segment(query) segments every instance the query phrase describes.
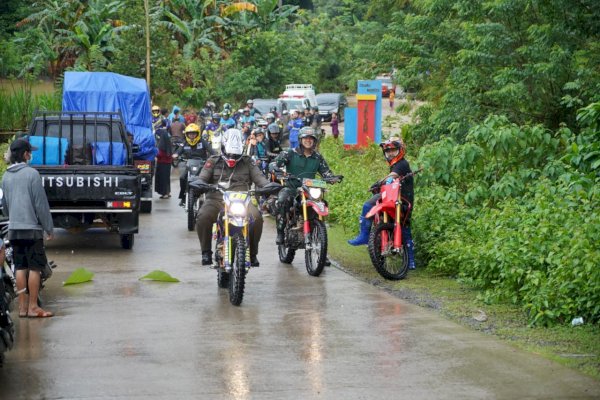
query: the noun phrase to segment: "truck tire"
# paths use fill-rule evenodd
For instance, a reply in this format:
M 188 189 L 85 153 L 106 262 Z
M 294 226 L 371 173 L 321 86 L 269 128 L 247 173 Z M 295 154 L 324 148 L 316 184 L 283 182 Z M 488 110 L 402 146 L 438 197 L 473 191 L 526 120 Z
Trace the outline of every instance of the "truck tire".
M 121 234 L 120 237 L 121 245 L 123 249 L 132 249 L 134 244 L 134 238 L 135 238 L 134 234 Z
M 152 211 L 152 201 L 150 200 L 148 201 L 141 201 L 140 210 L 143 213 L 151 213 Z

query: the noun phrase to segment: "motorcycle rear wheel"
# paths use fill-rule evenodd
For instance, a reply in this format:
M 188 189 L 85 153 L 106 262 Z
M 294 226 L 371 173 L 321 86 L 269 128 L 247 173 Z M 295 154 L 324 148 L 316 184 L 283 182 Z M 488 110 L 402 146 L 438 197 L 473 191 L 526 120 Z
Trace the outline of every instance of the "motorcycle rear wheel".
M 278 246 L 278 250 L 279 258 L 282 263 L 290 264 L 292 263 L 295 256 L 296 250 L 286 246 L 285 244 L 281 244 L 279 245 Z
M 401 280 L 406 277 L 408 270 L 408 257 L 405 244 L 399 253 L 390 253 L 393 247 L 394 235 L 394 223 L 386 223 L 378 225 L 372 229 L 369 237 L 368 248 L 369 254 L 373 265 L 378 273 L 387 280 Z M 381 244 L 382 233 L 387 231 L 388 239 L 388 245 L 384 255 L 382 253 Z
M 233 250 L 232 269 L 229 275 L 229 295 L 231 304 L 238 306 L 242 303 L 245 285 L 246 267 L 245 257 L 246 255 L 246 245 L 245 238 L 240 234 L 236 234 L 232 239 Z
M 324 268 L 327 255 L 327 233 L 325 225 L 322 220 L 315 219 L 310 222 L 311 229 L 309 234 L 310 242 L 310 249 L 305 249 L 305 263 L 308 274 L 312 276 L 319 276 L 322 272 Z

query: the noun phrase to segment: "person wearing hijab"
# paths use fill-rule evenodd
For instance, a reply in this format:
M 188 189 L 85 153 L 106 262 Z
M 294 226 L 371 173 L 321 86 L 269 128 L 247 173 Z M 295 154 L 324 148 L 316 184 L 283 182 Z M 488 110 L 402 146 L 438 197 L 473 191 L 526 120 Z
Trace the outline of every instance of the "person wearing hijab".
M 156 131 L 156 141 L 158 144 L 158 153 L 156 161 L 155 187 L 155 191 L 159 194 L 161 199 L 167 199 L 171 197 L 170 179 L 172 160 L 172 152 L 171 139 L 167 129 L 161 128 Z

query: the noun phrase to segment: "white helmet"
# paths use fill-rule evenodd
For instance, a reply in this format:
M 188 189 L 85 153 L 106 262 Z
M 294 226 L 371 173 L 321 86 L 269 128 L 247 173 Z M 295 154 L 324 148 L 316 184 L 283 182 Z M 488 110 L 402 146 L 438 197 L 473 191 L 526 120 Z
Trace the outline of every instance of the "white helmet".
M 223 138 L 222 157 L 230 168 L 234 167 L 241 158 L 243 153 L 243 134 L 239 129 L 231 128 L 224 133 Z

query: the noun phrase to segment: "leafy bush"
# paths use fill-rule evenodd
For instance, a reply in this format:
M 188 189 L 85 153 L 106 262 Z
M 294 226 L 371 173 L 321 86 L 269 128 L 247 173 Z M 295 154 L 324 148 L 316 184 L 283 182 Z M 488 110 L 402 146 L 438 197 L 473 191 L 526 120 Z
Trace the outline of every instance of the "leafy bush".
M 344 181 L 340 184 L 330 186 L 330 191 L 327 198 L 330 204 L 330 220 L 340 224 L 348 231 L 354 233 L 358 231 L 358 218 L 362 209 L 362 204 L 372 195 L 368 190 L 370 185 L 387 174 L 388 170 L 387 165 L 383 162 L 381 150 L 374 144 L 363 150 L 346 150 L 341 142 L 328 137 L 320 144 L 320 149 L 334 173 L 344 175 Z
M 424 245 L 417 247 L 429 267 L 441 273 L 456 276 L 484 290 L 482 298 L 487 301 L 508 301 L 522 306 L 529 314 L 532 323 L 543 324 L 563 323 L 578 315 L 594 323 L 600 320 L 600 254 L 595 238 L 600 234 L 600 187 L 598 155 L 589 128 L 578 135 L 565 128 L 551 132 L 539 126 L 517 126 L 500 117 L 490 117 L 482 125 L 473 126 L 462 145 L 449 138 L 421 148 L 418 163 L 426 168 L 419 182 L 414 227 L 416 240 Z

